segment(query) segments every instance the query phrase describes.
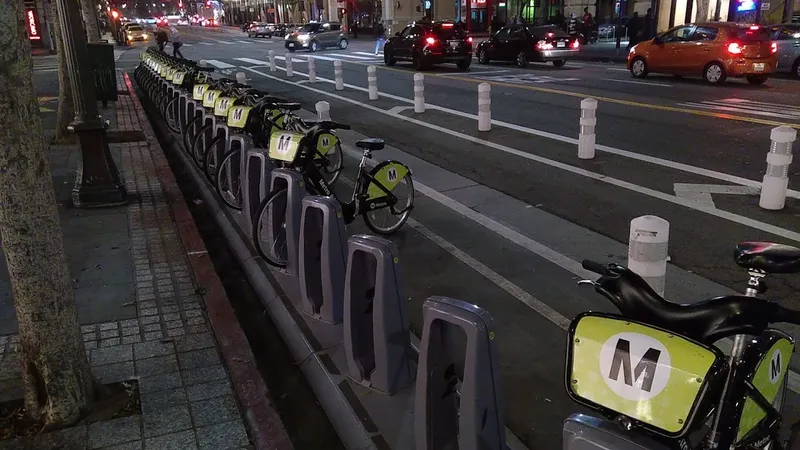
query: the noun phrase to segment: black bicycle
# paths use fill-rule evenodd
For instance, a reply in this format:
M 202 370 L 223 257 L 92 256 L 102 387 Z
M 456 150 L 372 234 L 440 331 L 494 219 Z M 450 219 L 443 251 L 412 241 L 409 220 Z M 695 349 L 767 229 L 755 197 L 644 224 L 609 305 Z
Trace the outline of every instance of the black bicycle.
M 363 150 L 349 201 L 344 202 L 337 198 L 314 160 L 315 148 L 319 139 L 324 139 L 329 132 L 336 129 L 348 130 L 350 126 L 330 121 L 323 121 L 311 124 L 296 123 L 292 125 L 301 131 L 287 131 L 271 134 L 269 156 L 284 167 L 299 171 L 303 176 L 305 188 L 309 194 L 333 197 L 340 202 L 345 223 L 351 223 L 361 215 L 370 229 L 377 234 L 386 235 L 397 232 L 407 220 L 413 207 L 414 189 L 410 168 L 400 162 L 388 160 L 380 163 L 367 173 L 366 160 L 372 158 L 371 152 L 383 149 L 386 143 L 380 139 L 367 139 L 356 142 L 356 146 Z M 287 189 L 284 185 L 272 191 L 260 204 L 256 211 L 252 234 L 256 249 L 265 261 L 274 266 L 282 268 L 286 266 L 286 218 Z M 386 220 L 380 221 L 380 213 L 385 213 Z M 407 190 L 407 196 L 400 195 Z

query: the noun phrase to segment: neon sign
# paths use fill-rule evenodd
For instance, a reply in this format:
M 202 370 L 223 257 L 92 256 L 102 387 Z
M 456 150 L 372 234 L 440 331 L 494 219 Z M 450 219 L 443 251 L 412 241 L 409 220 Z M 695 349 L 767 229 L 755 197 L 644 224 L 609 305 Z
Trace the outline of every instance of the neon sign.
M 33 9 L 28 9 L 26 12 L 27 26 L 29 38 L 31 40 L 40 40 L 41 38 L 38 32 L 38 28 L 36 22 L 35 13 Z
M 739 12 L 754 11 L 756 8 L 755 1 L 753 0 L 739 0 L 738 3 L 736 11 Z

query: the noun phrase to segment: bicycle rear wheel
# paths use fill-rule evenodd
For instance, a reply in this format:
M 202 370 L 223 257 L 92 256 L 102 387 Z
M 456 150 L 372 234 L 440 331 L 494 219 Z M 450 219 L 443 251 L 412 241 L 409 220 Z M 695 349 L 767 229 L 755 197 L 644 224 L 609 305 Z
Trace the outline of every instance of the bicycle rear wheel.
M 199 169 L 203 170 L 203 161 L 205 157 L 204 150 L 204 138 L 209 137 L 212 126 L 210 123 L 202 127 L 197 133 L 194 138 L 192 145 L 190 149 L 190 153 L 195 162 L 195 164 Z
M 369 229 L 377 234 L 386 235 L 393 234 L 402 227 L 409 217 L 413 206 L 415 192 L 410 172 L 404 176 L 392 190 L 392 194 L 396 196 L 398 200 L 396 205 L 365 212 L 363 214 L 365 222 Z
M 283 188 L 271 192 L 260 204 L 254 217 L 252 233 L 252 238 L 258 253 L 268 264 L 280 268 L 286 268 L 288 256 L 287 251 L 288 247 L 287 243 L 286 224 L 287 188 Z
M 183 132 L 182 138 L 184 146 L 184 150 L 191 155 L 191 144 L 194 140 L 194 136 L 193 129 L 196 128 L 196 125 L 202 122 L 202 115 L 198 115 L 190 120 Z
M 172 132 L 177 134 L 180 133 L 180 130 L 178 122 L 178 116 L 177 112 L 178 98 L 173 98 L 167 106 L 166 117 L 167 126 Z
M 315 165 L 319 168 L 320 173 L 329 185 L 333 185 L 339 178 L 344 168 L 343 161 L 343 151 L 340 143 L 337 142 L 325 155 L 318 155 L 314 160 Z
M 205 151 L 203 161 L 203 171 L 209 182 L 213 183 L 217 171 L 216 169 L 219 164 L 218 158 L 217 147 L 223 139 L 223 135 L 217 135 L 210 142 Z
M 239 159 L 241 156 L 241 150 L 238 148 L 228 151 L 216 169 L 215 188 L 218 194 L 225 204 L 231 208 L 238 211 L 242 210 L 242 191 L 241 180 L 239 172 Z

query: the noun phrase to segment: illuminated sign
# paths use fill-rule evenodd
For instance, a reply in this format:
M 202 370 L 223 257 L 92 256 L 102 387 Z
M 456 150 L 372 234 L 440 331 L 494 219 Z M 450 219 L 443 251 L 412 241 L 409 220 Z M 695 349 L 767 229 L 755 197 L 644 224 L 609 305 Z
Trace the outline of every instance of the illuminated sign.
M 756 9 L 756 5 L 754 0 L 739 0 L 738 3 L 736 11 L 739 12 L 753 11 Z
M 26 12 L 26 16 L 28 35 L 30 40 L 40 40 L 41 38 L 38 31 L 38 27 L 36 21 L 35 13 L 33 9 L 27 9 Z

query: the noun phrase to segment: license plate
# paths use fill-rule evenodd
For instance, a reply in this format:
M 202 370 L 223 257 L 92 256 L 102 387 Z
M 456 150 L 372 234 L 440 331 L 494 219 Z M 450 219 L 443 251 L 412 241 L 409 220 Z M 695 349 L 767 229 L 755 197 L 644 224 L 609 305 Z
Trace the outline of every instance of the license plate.
M 460 42 L 458 41 L 450 41 L 449 43 L 451 48 L 455 49 L 459 47 L 460 46 Z
M 756 72 L 763 72 L 765 69 L 765 64 L 763 63 L 757 63 L 753 64 L 753 70 Z
M 558 42 L 557 41 L 557 46 L 558 48 L 562 48 L 566 47 L 566 43 L 562 41 Z
M 292 48 L 296 45 L 294 43 L 290 43 L 287 45 L 291 48 Z

